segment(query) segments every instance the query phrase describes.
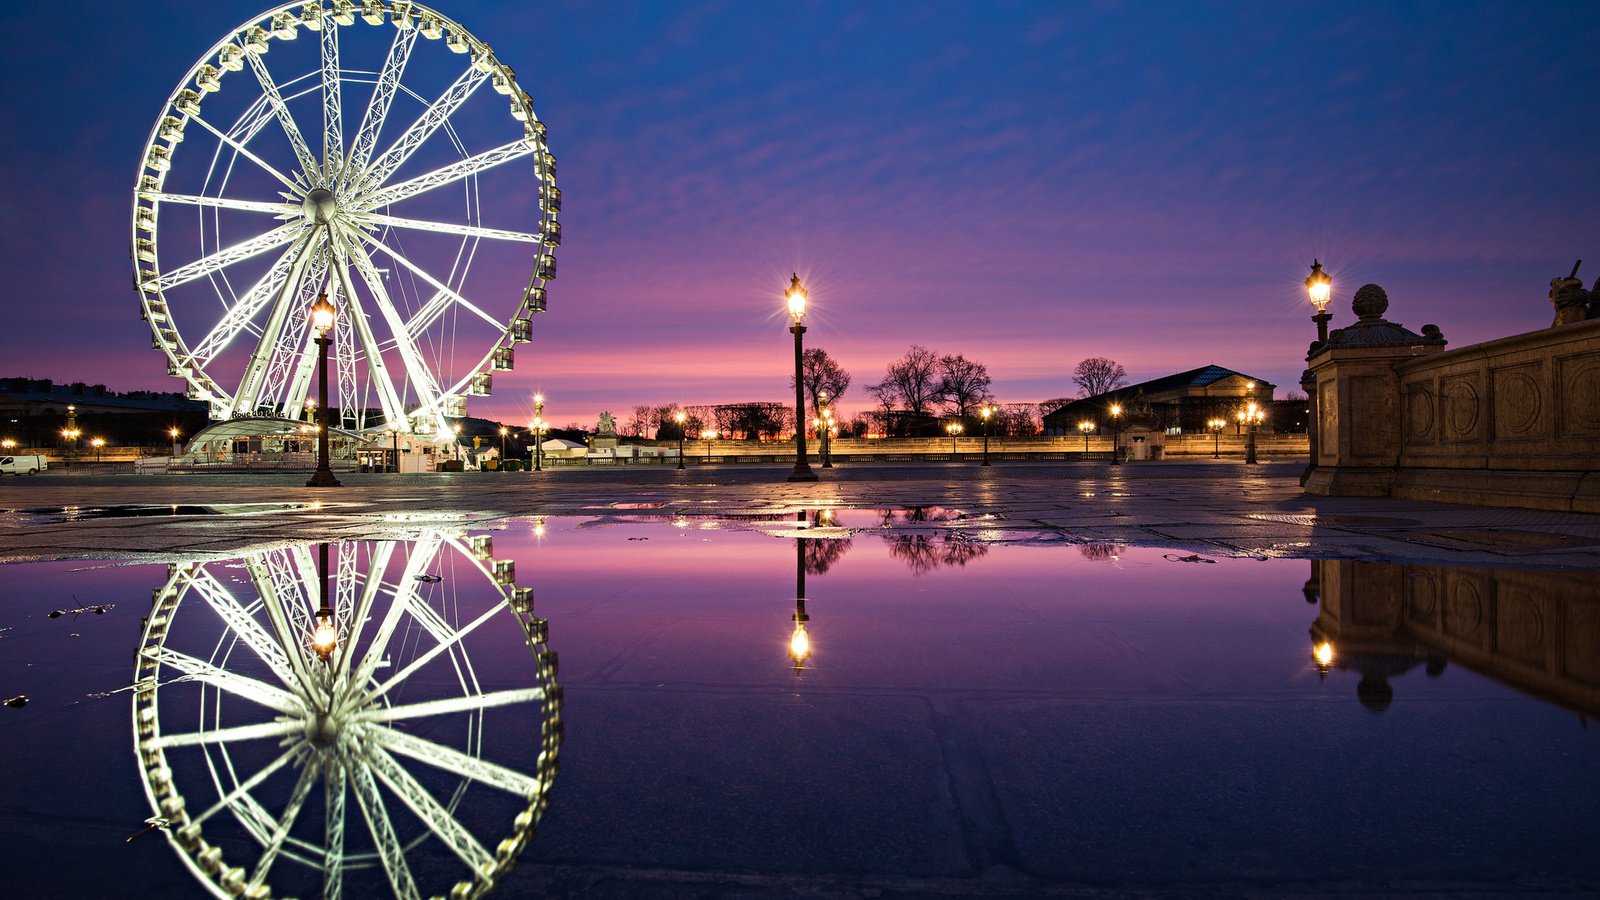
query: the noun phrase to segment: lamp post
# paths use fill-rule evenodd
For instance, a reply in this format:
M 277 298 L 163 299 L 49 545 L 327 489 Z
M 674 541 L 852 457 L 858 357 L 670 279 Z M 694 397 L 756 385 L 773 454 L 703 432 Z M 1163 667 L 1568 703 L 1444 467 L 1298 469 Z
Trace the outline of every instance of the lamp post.
M 995 410 L 992 405 L 986 404 L 980 410 L 983 426 L 983 445 L 981 466 L 987 467 L 991 465 L 989 457 L 989 441 L 991 420 Z
M 78 456 L 79 447 L 77 443 L 82 431 L 77 427 L 76 416 L 76 406 L 70 403 L 67 408 L 67 418 L 65 427 L 62 432 L 63 438 L 69 442 L 66 449 L 71 460 L 75 461 Z
M 685 425 L 687 417 L 685 412 L 680 409 L 674 415 L 674 420 L 677 426 L 678 434 L 678 452 L 677 469 L 682 470 L 686 469 L 684 455 Z
M 1251 400 L 1244 409 L 1239 412 L 1239 418 L 1246 428 L 1247 446 L 1245 463 L 1250 464 L 1258 464 L 1256 449 L 1256 427 L 1264 418 L 1264 411 L 1257 405 L 1255 401 Z
M 1113 438 L 1110 465 L 1122 465 L 1121 461 L 1118 455 L 1120 440 L 1120 421 L 1122 413 L 1122 407 L 1118 404 L 1112 404 L 1108 410 L 1113 423 Z
M 534 458 L 535 464 L 535 471 L 542 471 L 542 432 L 545 424 L 542 418 L 542 408 L 544 404 L 544 398 L 542 394 L 537 392 L 534 396 L 535 408 L 534 428 L 535 448 Z
M 342 485 L 333 474 L 329 462 L 329 425 L 327 383 L 328 367 L 328 350 L 333 340 L 329 336 L 334 324 L 336 311 L 324 292 L 320 292 L 317 301 L 311 308 L 312 326 L 316 333 L 314 340 L 318 348 L 318 401 L 316 406 L 318 418 L 318 465 L 307 485 L 311 487 L 333 487 Z
M 820 406 L 818 420 L 819 436 L 821 443 L 820 452 L 821 468 L 832 468 L 831 457 L 831 435 L 833 424 L 833 412 L 827 401 L 828 395 L 825 390 L 819 392 L 819 402 Z
M 1091 432 L 1095 430 L 1096 426 L 1094 422 L 1087 420 L 1081 420 L 1077 426 L 1083 436 L 1084 446 L 1083 451 L 1086 459 L 1089 451 L 1089 436 Z
M 311 638 L 312 649 L 324 663 L 329 661 L 336 647 L 338 634 L 334 611 L 329 604 L 328 590 L 329 544 L 325 542 L 319 544 L 319 565 L 318 569 L 320 598 L 320 604 L 315 616 Z
M 792 619 L 794 627 L 791 633 L 789 645 L 789 655 L 797 673 L 803 669 L 811 651 L 809 638 L 806 628 L 809 617 L 805 609 L 805 564 L 803 539 L 796 538 L 797 573 L 796 606 Z M 802 511 L 798 515 L 803 521 L 806 514 Z
M 1220 433 L 1226 425 L 1226 420 L 1221 418 L 1213 418 L 1207 421 L 1207 428 L 1212 431 L 1214 436 L 1214 459 L 1220 459 Z
M 706 441 L 706 455 L 705 459 L 708 464 L 711 460 L 711 442 L 718 437 L 718 432 L 714 429 L 701 429 L 701 437 Z
M 946 432 L 950 434 L 952 442 L 952 460 L 955 459 L 957 444 L 957 437 L 963 430 L 962 424 L 956 422 L 952 422 L 946 425 Z
M 1309 276 L 1305 281 L 1310 301 L 1316 306 L 1317 312 L 1312 317 L 1317 326 L 1318 341 L 1326 343 L 1328 337 L 1328 324 L 1332 316 L 1326 311 L 1331 297 L 1331 278 L 1323 269 L 1319 260 L 1314 259 Z
M 509 428 L 503 425 L 499 428 L 499 432 L 501 439 L 501 452 L 500 456 L 502 467 L 505 459 L 506 449 L 506 439 L 509 433 Z
M 179 444 L 180 430 L 175 426 L 170 428 L 168 432 L 172 442 L 172 454 L 173 458 L 179 457 Z
M 398 441 L 399 428 L 392 426 L 389 430 L 392 442 L 392 451 L 394 459 L 394 471 L 399 474 L 400 468 Z
M 806 455 L 802 368 L 803 346 L 803 335 L 807 329 L 802 323 L 808 294 L 795 272 L 785 295 L 788 311 L 793 323 L 789 329 L 794 336 L 794 359 L 796 464 L 786 480 L 792 482 L 814 482 L 819 479 L 807 463 Z
M 101 456 L 101 451 L 106 442 L 103 438 L 96 437 L 92 439 L 90 443 L 96 449 L 96 461 L 97 465 L 102 461 Z

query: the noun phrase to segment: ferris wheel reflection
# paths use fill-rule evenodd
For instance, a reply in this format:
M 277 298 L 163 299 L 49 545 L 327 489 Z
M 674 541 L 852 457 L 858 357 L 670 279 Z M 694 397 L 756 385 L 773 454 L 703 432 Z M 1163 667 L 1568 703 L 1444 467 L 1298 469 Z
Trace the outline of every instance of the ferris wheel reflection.
M 217 562 L 174 564 L 155 594 L 136 659 L 133 722 L 135 747 L 152 818 L 193 875 L 214 895 L 232 897 L 371 895 L 476 897 L 493 890 L 534 835 L 556 772 L 563 725 L 555 655 L 547 646 L 547 622 L 533 615 L 531 589 L 516 587 L 512 562 L 494 559 L 490 538 L 429 529 L 406 541 L 354 541 L 280 548 Z

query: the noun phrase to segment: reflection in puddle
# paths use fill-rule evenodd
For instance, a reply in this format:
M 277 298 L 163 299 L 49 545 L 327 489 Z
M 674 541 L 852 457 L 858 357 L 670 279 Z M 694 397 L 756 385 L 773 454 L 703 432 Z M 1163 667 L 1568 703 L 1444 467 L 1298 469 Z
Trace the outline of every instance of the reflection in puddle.
M 515 586 L 512 561 L 494 558 L 489 539 L 429 531 L 414 541 L 348 542 L 274 550 L 243 557 L 248 582 L 224 581 L 214 572 L 238 563 L 172 565 L 166 583 L 156 590 L 137 655 L 133 712 L 138 758 L 152 815 L 130 841 L 159 828 L 194 876 L 220 896 L 367 895 L 385 885 L 398 896 L 476 896 L 494 887 L 532 837 L 554 775 L 562 728 L 554 656 L 545 649 L 545 621 L 531 616 L 532 592 Z
M 1600 579 L 1586 572 L 1493 569 L 1316 560 L 1305 588 L 1306 600 L 1318 603 L 1319 614 L 1311 630 L 1314 662 L 1323 676 L 1335 669 L 1359 674 L 1356 693 L 1362 705 L 1376 714 L 1390 708 L 1396 692 L 1390 681 L 1420 666 L 1430 678 L 1440 676 L 1450 664 L 1463 666 L 1507 685 L 1590 716 L 1600 714 Z
M 21 525 L 58 524 L 100 519 L 217 516 L 237 516 L 320 508 L 320 504 L 290 503 L 197 504 L 156 504 L 50 507 L 19 509 L 15 515 Z
M 1503 884 L 1536 866 L 1556 887 L 1581 892 L 1600 879 L 1588 798 L 1600 790 L 1599 735 L 1573 718 L 1600 709 L 1600 588 L 1591 574 L 1202 557 L 1179 551 L 1008 535 L 985 543 L 983 519 L 951 510 L 826 509 L 738 520 L 596 516 L 513 519 L 492 535 L 423 528 L 415 541 L 343 542 L 288 548 L 209 563 L 68 571 L 67 563 L 11 566 L 0 585 L 0 698 L 28 698 L 3 718 L 0 827 L 15 845 L 7 878 L 20 895 L 115 896 L 177 884 L 218 895 L 473 896 L 497 885 L 508 894 L 580 895 L 605 882 L 613 895 L 770 893 L 814 876 L 818 893 L 857 897 L 888 884 L 928 886 L 927 896 L 981 892 L 996 872 L 1022 897 L 1109 883 L 1183 895 L 1323 884 Z M 540 615 L 561 622 L 562 687 L 526 588 L 538 587 Z M 39 846 L 106 863 L 65 872 Z M 105 614 L 48 619 L 49 610 L 87 608 L 72 596 L 107 603 Z M 121 762 L 132 698 L 138 776 Z M 558 752 L 564 757 L 560 800 L 542 820 Z M 125 659 L 140 640 L 133 685 Z

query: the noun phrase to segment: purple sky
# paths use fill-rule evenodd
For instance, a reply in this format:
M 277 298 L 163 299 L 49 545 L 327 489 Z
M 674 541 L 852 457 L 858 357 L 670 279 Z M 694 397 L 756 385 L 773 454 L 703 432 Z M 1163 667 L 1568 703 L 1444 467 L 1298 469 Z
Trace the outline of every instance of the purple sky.
M 534 389 L 547 394 L 546 416 L 561 425 L 648 402 L 710 403 L 787 397 L 791 354 L 779 297 L 792 269 L 812 288 L 809 345 L 827 349 L 855 376 L 844 407 L 867 406 L 864 388 L 913 342 L 985 362 L 1002 403 L 1072 395 L 1071 366 L 1091 354 L 1119 359 L 1136 381 L 1214 362 L 1292 387 L 1313 329 L 1302 282 L 1314 256 L 1335 276 L 1335 328 L 1351 321 L 1348 298 L 1361 283 L 1380 282 L 1392 298 L 1389 318 L 1415 328 L 1436 322 L 1455 346 L 1548 326 L 1547 281 L 1587 254 L 1586 281 L 1600 275 L 1600 126 L 1593 101 L 1600 89 L 1600 7 L 1587 3 L 867 3 L 532 4 L 439 1 L 439 7 L 493 45 L 531 96 L 560 163 L 565 243 L 538 336 L 472 414 L 525 420 Z M 12 285 L 2 373 L 106 383 L 117 388 L 180 389 L 138 318 L 127 247 L 131 190 L 141 148 L 168 92 L 207 47 L 263 8 L 253 3 L 103 3 L 90 15 L 64 14 L 49 4 L 7 4 L 0 17 L 13 39 L 0 67 L 7 126 L 0 139 L 9 172 L 0 255 Z M 525 273 L 505 275 L 506 291 L 518 291 Z

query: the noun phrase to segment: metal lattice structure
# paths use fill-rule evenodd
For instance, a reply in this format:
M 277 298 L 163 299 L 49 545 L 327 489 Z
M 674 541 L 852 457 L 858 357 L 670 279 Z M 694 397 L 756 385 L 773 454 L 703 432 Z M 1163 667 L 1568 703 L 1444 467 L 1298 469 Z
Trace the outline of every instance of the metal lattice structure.
M 333 362 L 342 427 L 440 435 L 465 409 L 465 397 L 489 393 L 493 370 L 512 368 L 514 344 L 531 340 L 533 314 L 545 308 L 546 284 L 554 275 L 561 200 L 545 130 L 511 70 L 462 25 L 419 3 L 402 0 L 312 0 L 279 6 L 229 33 L 192 66 L 162 108 L 145 148 L 134 196 L 132 253 L 141 308 L 172 374 L 186 379 L 190 397 L 209 401 L 214 420 L 248 416 L 300 418 L 315 369 L 307 309 L 323 291 L 338 309 Z M 530 271 L 524 288 L 507 290 L 499 279 Z
M 561 695 L 544 619 L 533 617 L 531 591 L 515 586 L 512 563 L 493 559 L 489 540 L 426 529 L 414 542 L 341 542 L 332 573 L 320 569 L 307 545 L 256 553 L 237 560 L 173 565 L 155 596 L 136 658 L 133 710 L 134 738 L 147 798 L 184 864 L 218 897 L 365 896 L 376 890 L 402 897 L 478 897 L 492 889 L 532 838 L 557 770 L 561 733 Z M 311 643 L 325 577 L 339 632 L 338 644 L 325 659 Z M 498 674 L 480 676 L 483 659 L 494 663 Z M 518 665 L 513 644 L 531 652 Z

